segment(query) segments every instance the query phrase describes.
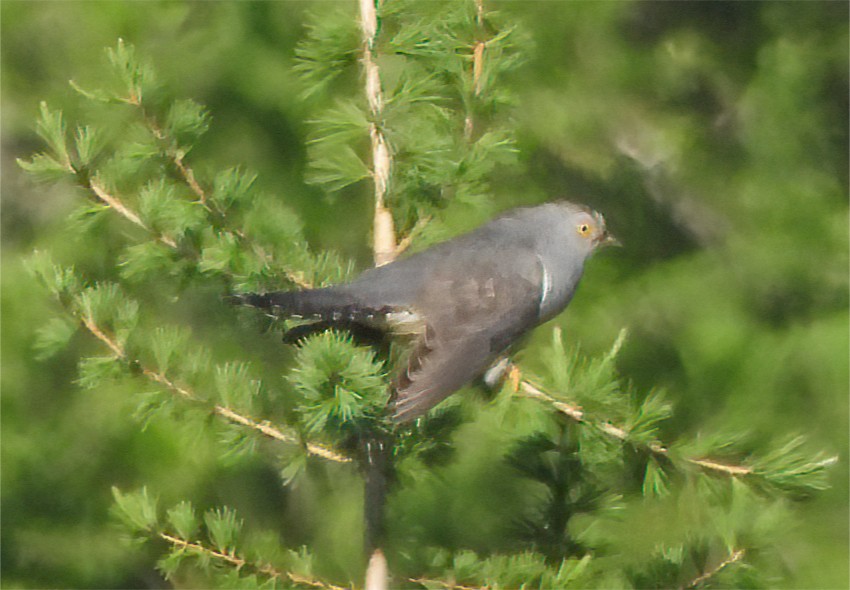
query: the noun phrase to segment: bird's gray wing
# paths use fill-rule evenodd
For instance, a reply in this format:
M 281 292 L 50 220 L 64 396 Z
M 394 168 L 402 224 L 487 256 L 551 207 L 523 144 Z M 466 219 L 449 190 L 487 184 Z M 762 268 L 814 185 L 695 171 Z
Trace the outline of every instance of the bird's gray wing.
M 416 306 L 425 320 L 419 340 L 410 356 L 407 367 L 397 379 L 393 419 L 398 422 L 405 422 L 421 415 L 486 370 L 494 359 L 518 338 L 538 323 L 543 275 L 543 269 L 533 252 L 515 251 L 501 253 L 493 250 L 484 256 L 469 253 L 469 260 L 455 259 L 439 266 L 431 272 L 417 300 Z

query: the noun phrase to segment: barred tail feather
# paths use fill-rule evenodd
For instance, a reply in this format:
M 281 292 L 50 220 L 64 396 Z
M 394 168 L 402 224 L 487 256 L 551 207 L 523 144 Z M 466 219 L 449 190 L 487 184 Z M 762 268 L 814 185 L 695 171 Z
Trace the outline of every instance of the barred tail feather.
M 374 307 L 363 303 L 344 290 L 333 287 L 329 288 L 297 291 L 285 291 L 266 293 L 248 293 L 231 295 L 228 299 L 235 304 L 249 306 L 264 310 L 273 316 L 321 320 L 332 323 L 341 322 L 370 322 L 375 319 L 379 320 L 394 310 L 388 306 Z

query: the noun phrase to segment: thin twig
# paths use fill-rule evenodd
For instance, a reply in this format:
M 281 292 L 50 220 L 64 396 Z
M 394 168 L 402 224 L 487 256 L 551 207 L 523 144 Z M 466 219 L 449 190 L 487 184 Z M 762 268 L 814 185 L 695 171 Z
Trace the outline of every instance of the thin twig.
M 198 198 L 198 202 L 201 203 L 208 211 L 207 198 L 206 193 L 197 181 L 191 168 L 184 163 L 184 154 L 176 152 L 171 154 L 174 163 L 183 178 Z
M 242 568 L 246 563 L 246 561 L 230 553 L 225 553 L 206 547 L 197 543 L 193 543 L 160 531 L 159 536 L 173 545 L 182 549 L 189 549 L 226 562 L 234 566 L 237 570 Z
M 487 43 L 480 41 L 475 44 L 473 52 L 473 78 L 474 96 L 479 96 L 482 90 L 481 79 L 483 73 L 484 61 L 484 50 Z
M 729 474 L 735 476 L 748 475 L 753 473 L 753 469 L 745 466 L 733 465 L 726 464 L 707 459 L 687 459 L 687 461 L 704 468 Z
M 584 422 L 584 412 L 577 406 L 558 401 L 553 398 L 527 381 L 524 380 L 520 382 L 520 389 L 525 396 L 543 401 L 551 405 L 572 419 L 577 422 Z
M 703 573 L 691 581 L 687 586 L 682 586 L 683 590 L 694 588 L 713 577 L 726 567 L 741 560 L 744 556 L 746 552 L 742 549 L 734 550 L 727 558 L 712 569 Z
M 89 189 L 102 201 L 108 206 L 133 223 L 147 231 L 153 233 L 151 229 L 147 226 L 135 212 L 130 209 L 118 198 L 105 189 L 105 187 L 96 180 L 89 181 Z M 177 249 L 177 244 L 174 239 L 166 235 L 160 234 L 156 238 L 173 249 Z
M 624 429 L 608 422 L 596 423 L 588 420 L 585 413 L 579 406 L 559 401 L 523 379 L 519 385 L 522 396 L 540 400 L 551 406 L 577 423 L 593 425 L 606 434 L 621 441 L 626 441 L 629 433 Z M 707 470 L 721 473 L 732 476 L 745 476 L 753 473 L 753 468 L 739 465 L 731 465 L 707 459 L 684 458 L 687 462 Z M 654 454 L 665 456 L 669 456 L 669 450 L 657 441 L 646 444 L 646 448 Z
M 472 57 L 473 91 L 473 98 L 477 98 L 481 95 L 482 87 L 481 81 L 484 65 L 484 53 L 487 43 L 481 37 L 473 45 Z M 475 0 L 476 10 L 476 26 L 480 37 L 484 36 L 484 11 L 483 0 Z M 471 140 L 473 135 L 474 127 L 474 123 L 472 111 L 470 109 L 465 116 L 464 125 L 464 136 L 466 140 Z
M 112 194 L 99 182 L 93 179 L 89 183 L 88 188 L 102 201 L 108 206 L 133 223 L 138 226 L 149 232 L 152 231 L 141 219 L 137 214 L 128 207 L 117 197 Z M 171 237 L 164 235 L 160 235 L 156 238 L 172 248 L 177 248 L 177 244 Z
M 411 229 L 404 238 L 399 241 L 396 247 L 395 255 L 398 256 L 400 255 L 409 248 L 413 241 L 424 228 L 431 220 L 431 216 L 425 216 L 419 218 Z
M 296 436 L 288 434 L 277 428 L 267 421 L 258 421 L 237 412 L 223 405 L 215 404 L 213 408 L 214 413 L 229 421 L 252 429 L 271 439 L 290 444 L 299 444 L 300 440 Z M 200 403 L 204 403 L 202 399 L 183 387 L 175 383 L 162 373 L 142 366 L 141 371 L 144 376 L 189 401 Z M 91 317 L 85 316 L 80 319 L 88 331 L 109 348 L 118 359 L 129 362 L 125 349 L 113 338 L 107 335 L 105 331 L 101 329 Z M 351 459 L 323 446 L 308 442 L 305 446 L 309 454 L 328 460 L 341 463 L 351 462 Z
M 207 197 L 205 192 L 195 178 L 193 170 L 185 164 L 184 159 L 185 154 L 183 150 L 171 146 L 166 149 L 166 153 L 180 173 L 182 177 L 196 196 L 199 202 L 209 211 L 211 210 L 207 204 Z M 167 139 L 167 135 L 159 124 L 154 116 L 149 115 L 142 102 L 139 97 L 131 96 L 125 101 L 129 104 L 139 109 L 144 123 L 158 141 L 163 142 Z
M 90 316 L 83 316 L 81 320 L 84 326 L 97 338 L 109 348 L 117 358 L 124 360 L 126 359 L 124 349 L 114 340 L 110 338 L 101 330 Z

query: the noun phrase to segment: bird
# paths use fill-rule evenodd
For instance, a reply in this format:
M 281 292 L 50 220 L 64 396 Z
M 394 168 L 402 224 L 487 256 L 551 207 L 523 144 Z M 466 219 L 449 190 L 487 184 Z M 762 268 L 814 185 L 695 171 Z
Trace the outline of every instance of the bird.
M 506 354 L 512 345 L 537 326 L 555 317 L 566 308 L 576 292 L 587 259 L 602 246 L 620 244 L 607 230 L 604 216 L 586 206 L 567 201 L 552 201 L 543 204 L 512 209 L 472 231 L 384 265 L 366 270 L 351 282 L 320 288 L 231 295 L 231 302 L 258 308 L 273 316 L 310 320 L 326 327 L 362 327 L 395 337 L 406 336 L 412 341 L 407 356 L 393 382 L 389 408 L 391 421 L 400 424 L 419 418 L 456 391 L 483 374 Z

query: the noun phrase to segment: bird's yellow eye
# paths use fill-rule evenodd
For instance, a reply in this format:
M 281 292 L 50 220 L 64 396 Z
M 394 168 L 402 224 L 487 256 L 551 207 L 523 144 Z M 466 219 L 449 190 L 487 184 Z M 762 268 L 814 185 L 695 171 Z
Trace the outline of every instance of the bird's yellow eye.
M 577 230 L 580 235 L 585 237 L 589 235 L 591 230 L 590 225 L 586 223 L 582 223 L 577 226 Z

